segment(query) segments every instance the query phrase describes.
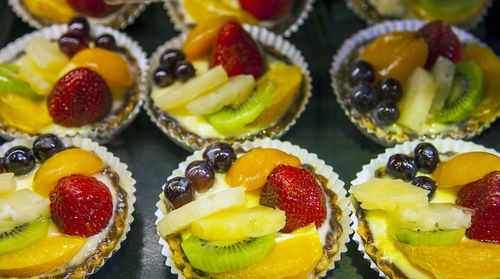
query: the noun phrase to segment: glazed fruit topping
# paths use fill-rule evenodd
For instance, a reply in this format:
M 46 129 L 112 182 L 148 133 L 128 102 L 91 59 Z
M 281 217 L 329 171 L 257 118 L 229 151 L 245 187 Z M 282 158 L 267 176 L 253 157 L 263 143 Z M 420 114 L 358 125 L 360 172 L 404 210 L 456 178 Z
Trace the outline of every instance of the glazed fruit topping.
M 61 151 L 65 148 L 64 144 L 56 135 L 52 134 L 45 134 L 40 136 L 34 141 L 33 146 L 33 151 L 36 158 L 42 163 L 44 162 L 52 156 Z
M 352 64 L 349 70 L 349 79 L 351 86 L 354 86 L 360 83 L 366 83 L 370 84 L 374 82 L 375 78 L 375 71 L 373 67 L 370 63 L 367 62 L 362 60 L 359 60 Z
M 192 64 L 186 61 L 182 61 L 176 65 L 175 72 L 175 77 L 179 80 L 184 82 L 195 75 L 195 69 Z
M 392 124 L 396 122 L 399 117 L 400 113 L 398 106 L 392 101 L 390 100 L 383 100 L 371 111 L 372 119 L 377 125 L 383 126 L 387 126 Z
M 6 151 L 4 155 L 4 166 L 7 172 L 12 172 L 16 175 L 23 175 L 29 173 L 35 167 L 36 163 L 35 156 L 32 150 L 23 146 L 15 146 Z
M 413 152 L 416 164 L 420 171 L 427 173 L 432 173 L 437 166 L 440 162 L 439 152 L 432 144 L 428 143 L 419 143 L 415 148 Z
M 155 71 L 153 74 L 153 79 L 156 85 L 163 87 L 169 86 L 175 82 L 175 75 L 172 70 L 165 66 L 159 66 Z
M 166 198 L 170 203 L 174 209 L 179 208 L 188 203 L 194 200 L 195 195 L 194 188 L 189 180 L 183 177 L 176 177 L 167 181 L 164 190 L 164 194 Z
M 286 16 L 292 9 L 295 1 L 293 0 L 238 0 L 242 8 L 247 11 L 260 20 L 275 20 L 280 19 Z
M 83 17 L 74 17 L 68 24 L 68 33 L 78 36 L 86 40 L 90 40 L 90 26 L 87 20 Z
M 181 62 L 185 60 L 185 54 L 181 51 L 177 49 L 168 49 L 161 55 L 160 60 L 160 65 L 163 66 L 167 67 L 169 69 L 174 69 L 177 64 L 177 63 Z
M 280 209 L 286 212 L 286 225 L 281 232 L 288 233 L 299 228 L 304 227 L 312 223 L 318 228 L 322 225 L 326 218 L 327 213 L 325 196 L 321 187 L 313 175 L 307 170 L 290 166 L 280 165 L 273 170 L 269 176 L 267 184 L 263 188 L 260 198 L 260 204 L 262 205 Z
M 194 188 L 197 192 L 202 193 L 208 191 L 213 185 L 215 181 L 215 174 L 214 170 L 212 166 L 209 162 L 205 161 L 192 161 L 186 168 L 185 172 L 185 176 L 192 184 Z
M 391 155 L 386 165 L 386 173 L 393 177 L 401 179 L 405 181 L 411 181 L 415 176 L 418 170 L 418 168 L 413 158 L 407 155 L 403 154 L 395 154 Z
M 114 12 L 120 9 L 124 5 L 109 5 L 104 2 L 104 0 L 67 0 L 68 3 L 76 10 L 80 13 L 87 16 L 93 17 L 102 18 L 109 15 Z
M 50 207 L 53 221 L 58 227 L 62 231 L 66 234 L 87 237 L 97 234 L 107 226 L 112 215 L 113 207 L 112 197 L 108 188 L 105 184 L 94 178 L 76 174 L 61 178 L 50 195 Z
M 263 72 L 265 67 L 265 60 L 256 43 L 249 34 L 245 31 L 241 25 L 234 21 L 230 21 L 223 24 L 218 34 L 214 48 L 213 61 L 213 66 L 222 65 L 229 77 L 242 74 L 252 74 L 256 80 Z
M 112 51 L 116 49 L 117 47 L 115 38 L 110 34 L 102 34 L 95 39 L 95 46 L 101 48 L 107 49 Z
M 236 154 L 233 149 L 231 145 L 223 142 L 217 142 L 208 146 L 203 153 L 203 159 L 211 163 L 215 171 L 221 173 L 228 171 L 236 159 Z
M 72 56 L 78 52 L 88 47 L 88 41 L 84 38 L 78 35 L 76 35 L 71 33 L 67 33 L 63 35 L 58 39 L 58 41 L 59 47 L 62 52 L 71 57 Z
M 429 177 L 425 176 L 416 176 L 410 183 L 416 186 L 429 191 L 428 198 L 429 200 L 432 199 L 432 198 L 437 187 L 436 184 L 436 182 Z
M 185 60 L 185 56 L 183 52 L 177 49 L 168 49 L 161 55 L 160 60 L 160 65 L 153 74 L 153 79 L 156 85 L 160 87 L 165 87 L 170 85 L 177 80 L 184 82 L 195 76 L 196 71 L 193 65 L 189 62 Z
M 349 96 L 349 98 L 352 104 L 359 112 L 363 113 L 367 112 L 375 107 L 379 100 L 379 96 L 377 91 L 372 89 L 369 84 L 365 83 L 361 83 L 353 88 Z
M 425 67 L 426 69 L 430 69 L 439 56 L 443 56 L 454 62 L 460 61 L 462 58 L 462 46 L 460 42 L 449 25 L 442 21 L 433 21 L 428 23 L 418 30 L 418 36 L 423 38 L 426 40 L 429 51 L 429 55 L 426 62 Z
M 375 90 L 377 91 L 381 99 L 386 100 L 391 100 L 395 102 L 398 102 L 401 98 L 403 93 L 402 86 L 398 80 L 391 78 L 385 78 L 378 82 L 378 83 Z
M 71 71 L 65 75 L 57 82 L 47 100 L 47 104 L 49 112 L 55 123 L 68 127 L 81 126 L 96 122 L 102 119 L 111 111 L 112 99 L 109 88 L 104 79 L 98 73 L 86 68 L 78 68 Z

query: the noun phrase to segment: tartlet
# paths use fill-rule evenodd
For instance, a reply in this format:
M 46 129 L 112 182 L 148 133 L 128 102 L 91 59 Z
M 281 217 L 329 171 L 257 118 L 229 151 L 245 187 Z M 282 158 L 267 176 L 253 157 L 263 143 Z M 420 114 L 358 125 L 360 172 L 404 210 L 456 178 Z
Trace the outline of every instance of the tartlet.
M 50 117 L 46 124 L 42 124 L 27 128 L 9 124 L 5 120 L 0 120 L 0 135 L 8 140 L 22 136 L 27 136 L 31 138 L 43 133 L 53 133 L 59 136 L 74 135 L 79 135 L 92 138 L 100 142 L 106 142 L 130 124 L 139 112 L 143 101 L 143 96 L 146 89 L 146 76 L 148 69 L 146 56 L 141 47 L 133 40 L 123 33 L 107 27 L 97 25 L 90 27 L 90 35 L 92 39 L 105 34 L 111 35 L 116 42 L 116 50 L 106 50 L 95 47 L 93 41 L 89 42 L 90 48 L 83 49 L 88 53 L 81 55 L 78 62 L 71 60 L 79 55 L 68 56 L 65 63 L 59 72 L 55 74 L 55 78 L 52 82 L 44 83 L 46 92 L 41 95 L 35 94 L 37 105 L 44 110 L 46 115 L 43 119 Z M 59 80 L 75 68 L 88 67 L 83 65 L 93 56 L 98 57 L 105 63 L 107 59 L 101 59 L 112 55 L 115 61 L 119 60 L 123 69 L 130 74 L 131 85 L 125 86 L 119 84 L 116 96 L 113 92 L 112 85 L 107 78 L 101 76 L 111 89 L 112 99 L 111 109 L 100 120 L 94 121 L 89 124 L 70 125 L 54 124 L 55 120 L 47 112 L 48 107 L 47 100 Z M 51 51 L 56 51 L 59 57 L 64 53 L 59 50 L 57 40 L 69 31 L 67 25 L 55 25 L 30 33 L 9 44 L 0 51 L 0 63 L 19 65 L 27 55 L 25 49 L 35 39 L 51 47 Z M 94 63 L 94 69 L 103 65 Z M 94 49 L 99 51 L 99 56 L 95 53 Z M 27 85 L 35 91 L 33 85 Z M 19 74 L 8 72 L 14 76 Z M 125 71 L 115 71 L 121 73 Z
M 61 139 L 64 146 L 56 144 L 51 135 L 44 135 L 45 141 L 42 149 L 38 148 L 36 152 L 32 151 L 33 141 L 25 139 L 18 139 L 3 144 L 0 148 L 2 154 L 12 148 L 26 147 L 31 153 L 30 157 L 34 159 L 33 153 L 37 154 L 33 169 L 25 174 L 8 172 L 22 170 L 7 166 L 7 157 L 2 163 L 2 210 L 4 214 L 2 218 L 2 228 L 6 227 L 6 222 L 21 222 L 20 218 L 29 218 L 45 222 L 45 232 L 32 233 L 32 237 L 37 236 L 26 244 L 26 238 L 20 237 L 13 241 L 24 241 L 14 245 L 16 249 L 10 252 L 2 251 L 0 262 L 1 276 L 46 278 L 58 277 L 85 278 L 97 271 L 121 246 L 121 242 L 125 240 L 133 219 L 132 214 L 134 210 L 135 196 L 135 181 L 125 165 L 104 147 L 90 140 L 78 137 Z M 60 213 L 52 210 L 56 189 L 62 180 L 76 176 L 94 178 L 107 188 L 111 195 L 111 214 L 108 221 L 97 221 L 99 214 L 93 213 L 88 213 L 93 222 L 99 223 L 92 232 L 87 232 L 80 226 L 78 231 L 71 231 L 71 222 L 62 227 L 60 221 L 56 221 L 56 215 L 60 217 Z M 16 196 L 15 192 L 23 191 L 24 198 L 33 201 L 33 205 L 23 205 L 25 209 L 31 208 L 22 214 L 31 213 L 26 217 L 19 212 L 16 218 L 12 219 L 5 215 L 9 209 L 8 197 Z M 82 171 L 94 162 L 94 158 L 103 163 L 103 169 L 100 167 L 91 171 L 86 176 L 71 174 L 78 168 Z M 86 161 L 87 166 L 78 166 L 67 160 L 69 158 Z M 6 189 L 6 181 L 4 177 L 9 175 L 13 182 L 14 188 Z M 49 189 L 44 188 L 47 177 L 46 173 L 50 173 L 54 184 L 50 183 Z M 15 228 L 22 234 L 23 228 L 29 228 L 31 222 L 27 219 L 28 223 Z M 65 168 L 69 175 L 63 177 L 65 170 L 51 169 L 55 166 Z M 105 199 L 98 201 L 106 205 Z M 49 153 L 56 157 L 47 158 Z M 3 249 L 9 248 L 4 244 Z M 43 248 L 36 248 L 41 244 Z M 41 155 L 41 149 L 45 152 Z M 41 158 L 45 160 L 42 164 Z M 50 188 L 55 188 L 49 192 Z
M 316 224 L 320 237 L 322 250 L 320 259 L 309 251 L 301 253 L 320 261 L 313 264 L 302 276 L 314 276 L 309 278 L 319 278 L 326 275 L 326 272 L 334 268 L 335 262 L 339 260 L 342 252 L 346 251 L 346 247 L 351 231 L 348 218 L 350 212 L 348 199 L 344 197 L 345 192 L 342 181 L 338 179 L 338 175 L 328 166 L 314 154 L 311 154 L 295 145 L 277 140 L 263 139 L 233 144 L 234 150 L 238 158 L 245 154 L 249 156 L 261 156 L 256 154 L 274 154 L 274 156 L 294 156 L 300 160 L 302 167 L 313 173 L 315 178 L 320 184 L 322 189 L 321 194 L 325 196 L 328 209 L 327 217 L 320 225 Z M 158 204 L 158 209 L 155 214 L 158 218 L 156 223 L 161 236 L 159 242 L 163 247 L 162 254 L 167 257 L 166 265 L 170 267 L 172 273 L 177 274 L 178 278 L 226 278 L 239 277 L 238 272 L 245 269 L 233 269 L 226 273 L 215 273 L 202 271 L 194 267 L 189 261 L 180 246 L 184 245 L 183 240 L 189 236 L 190 227 L 179 232 L 164 234 L 163 227 L 169 212 L 175 212 L 176 208 L 172 211 L 173 205 L 162 192 Z M 216 173 L 214 186 L 205 193 L 196 193 L 195 202 L 202 197 L 210 196 L 214 197 L 218 194 L 239 191 L 241 187 L 232 188 L 228 186 L 229 177 L 234 175 L 235 168 L 241 169 L 242 165 L 236 160 L 233 169 L 229 168 L 229 173 Z M 204 150 L 199 150 L 182 162 L 169 178 L 169 182 L 184 176 L 184 172 L 193 165 L 193 161 L 202 160 L 202 156 L 206 159 L 206 155 L 202 155 Z M 308 226 L 293 230 L 291 234 L 276 232 L 277 238 L 303 234 L 308 235 L 311 231 L 311 227 L 316 231 L 313 223 Z M 260 190 L 249 190 L 246 195 L 248 199 L 247 206 L 252 207 L 258 200 Z M 280 271 L 288 273 L 276 275 L 277 276 L 292 276 L 294 268 L 289 266 Z M 214 148 L 208 147 L 207 152 L 216 152 L 211 150 L 220 150 L 222 144 L 216 143 Z M 261 195 L 261 203 L 252 209 L 261 208 L 273 209 L 262 205 L 264 200 Z M 226 212 L 237 212 L 241 207 L 236 206 Z M 275 271 L 269 271 L 267 278 L 274 278 Z M 282 165 L 274 169 L 285 168 L 294 168 Z M 170 186 L 163 185 L 165 193 Z M 283 230 L 290 231 L 288 223 Z M 271 170 L 270 166 L 262 165 L 263 168 Z M 266 263 L 265 259 L 255 264 Z M 268 252 L 260 256 L 262 260 Z M 280 157 L 285 161 L 291 158 Z M 215 216 L 221 213 L 215 213 L 208 217 Z M 266 159 L 262 159 L 261 163 L 265 164 Z M 272 218 L 263 223 L 271 222 Z M 176 205 L 181 211 L 183 208 Z M 198 186 L 193 182 L 194 188 Z M 256 276 L 260 277 L 265 275 L 261 274 Z M 219 154 L 223 153 L 212 153 L 212 155 Z M 298 261 L 296 265 L 302 265 Z M 281 211 L 275 208 L 274 211 Z M 260 221 L 255 221 L 257 225 Z M 183 206 L 189 206 L 189 203 Z

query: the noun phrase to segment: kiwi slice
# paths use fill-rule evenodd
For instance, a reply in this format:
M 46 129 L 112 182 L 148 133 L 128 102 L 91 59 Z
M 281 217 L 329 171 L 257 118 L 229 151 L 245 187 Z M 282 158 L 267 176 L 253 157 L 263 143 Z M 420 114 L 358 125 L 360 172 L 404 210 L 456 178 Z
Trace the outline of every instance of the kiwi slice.
M 464 12 L 485 1 L 483 0 L 419 0 L 420 3 L 423 9 L 433 13 L 439 14 L 452 15 Z
M 439 122 L 448 123 L 464 121 L 477 107 L 481 101 L 484 95 L 484 77 L 482 72 L 478 65 L 473 61 L 468 61 L 466 62 L 460 62 L 456 63 L 456 67 L 450 94 L 446 101 L 444 106 L 437 116 L 436 120 Z
M 15 77 L 16 73 L 20 69 L 15 65 L 4 64 L 0 64 L 0 90 L 7 92 L 16 94 L 23 97 L 27 97 L 36 100 L 41 100 L 42 96 L 38 95 L 35 91 L 32 90 L 31 86 L 27 83 Z
M 47 236 L 49 222 L 48 218 L 43 217 L 28 223 L 17 226 L 10 230 L 0 233 L 0 255 L 9 253 L 24 249 L 37 241 Z
M 276 85 L 269 80 L 258 85 L 254 92 L 243 102 L 236 106 L 227 106 L 215 112 L 205 116 L 206 120 L 217 130 L 223 133 L 235 133 L 246 125 L 256 119 L 270 103 L 273 97 Z
M 388 227 L 388 233 L 395 239 L 400 242 L 408 244 L 419 245 L 450 245 L 454 244 L 458 242 L 464 237 L 466 229 L 453 229 L 449 230 L 427 231 L 413 231 L 409 229 L 393 226 Z
M 235 241 L 226 241 L 204 240 L 193 235 L 189 238 L 181 243 L 182 248 L 190 263 L 196 268 L 206 272 L 223 272 L 237 269 L 245 267 L 261 260 L 267 256 L 275 244 L 275 238 L 274 234 L 270 234 L 261 237 L 251 238 Z

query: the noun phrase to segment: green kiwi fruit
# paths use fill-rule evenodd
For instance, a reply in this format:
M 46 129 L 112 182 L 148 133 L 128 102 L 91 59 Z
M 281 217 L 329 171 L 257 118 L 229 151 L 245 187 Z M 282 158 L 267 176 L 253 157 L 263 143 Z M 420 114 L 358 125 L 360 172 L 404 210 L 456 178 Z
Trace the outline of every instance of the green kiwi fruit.
M 9 253 L 24 249 L 47 235 L 48 231 L 49 219 L 44 217 L 43 217 L 28 223 L 24 224 L 16 227 L 8 231 L 0 232 L 0 255 Z
M 472 8 L 484 1 L 485 0 L 419 0 L 420 3 L 423 9 L 433 13 L 440 14 L 451 15 L 464 12 L 471 8 Z
M 408 244 L 419 245 L 450 245 L 454 244 L 458 242 L 464 237 L 466 229 L 452 229 L 448 230 L 428 231 L 414 231 L 405 228 L 393 226 L 388 226 L 388 233 L 395 239 L 400 242 Z
M 447 99 L 444 106 L 439 113 L 436 119 L 438 122 L 449 123 L 464 121 L 469 115 L 473 113 L 481 101 L 484 95 L 484 76 L 478 65 L 472 61 L 468 61 L 466 62 L 460 62 L 456 63 L 456 67 L 450 94 Z
M 13 64 L 0 64 L 0 71 L 9 71 L 13 73 L 19 73 L 20 67 L 20 66 Z
M 227 106 L 211 114 L 205 115 L 206 120 L 217 130 L 223 133 L 234 133 L 243 128 L 246 124 L 250 123 L 258 117 L 270 103 L 274 94 L 275 88 L 275 84 L 270 81 L 259 84 L 252 94 L 246 100 L 235 107 L 233 106 Z
M 23 97 L 27 97 L 36 100 L 40 100 L 43 98 L 32 90 L 31 86 L 27 83 L 15 77 L 16 71 L 20 71 L 16 65 L 0 64 L 0 90 L 7 92 L 13 93 Z
M 242 268 L 248 266 L 265 258 L 275 245 L 275 238 L 274 234 L 270 234 L 261 237 L 251 238 L 235 241 L 225 241 L 203 240 L 193 235 L 189 238 L 181 243 L 182 248 L 190 263 L 196 268 L 206 272 L 223 272 Z

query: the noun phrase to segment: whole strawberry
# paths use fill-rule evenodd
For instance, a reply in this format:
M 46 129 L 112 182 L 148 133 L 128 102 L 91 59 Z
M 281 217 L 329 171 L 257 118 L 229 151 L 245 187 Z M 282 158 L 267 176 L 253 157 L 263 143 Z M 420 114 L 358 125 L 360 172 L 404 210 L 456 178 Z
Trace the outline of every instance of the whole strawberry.
M 97 234 L 107 226 L 112 215 L 113 207 L 111 193 L 106 185 L 94 178 L 76 174 L 61 178 L 50 194 L 50 207 L 52 219 L 59 229 L 66 234 L 87 237 Z
M 87 68 L 78 68 L 69 72 L 65 75 L 57 82 L 47 100 L 47 104 L 49 112 L 55 123 L 69 127 L 77 127 L 96 122 L 104 118 L 111 111 L 112 99 L 110 90 L 104 79 L 97 73 Z
M 457 204 L 473 209 L 474 209 L 471 222 L 471 227 L 467 229 L 466 234 L 469 238 L 487 242 L 500 243 L 500 171 L 495 171 L 490 173 L 483 178 L 465 185 L 458 194 L 457 200 Z
M 70 5 L 76 10 L 82 14 L 88 16 L 100 18 L 104 17 L 120 9 L 124 5 L 109 5 L 103 2 L 105 0 L 67 0 Z
M 462 45 L 450 26 L 446 23 L 442 21 L 431 21 L 418 30 L 418 36 L 424 38 L 427 44 L 429 52 L 425 66 L 426 69 L 430 69 L 439 56 L 442 56 L 449 59 L 454 62 L 460 61 L 462 58 Z
M 314 222 L 318 229 L 325 221 L 327 213 L 325 196 L 321 187 L 311 173 L 307 170 L 285 165 L 280 165 L 274 169 L 268 177 L 268 180 L 261 193 L 260 200 L 260 204 L 265 206 L 282 209 L 286 213 L 286 225 L 281 231 L 285 233 L 289 233 L 296 229 L 306 226 Z
M 243 29 L 241 25 L 233 21 L 225 22 L 221 27 L 214 46 L 213 63 L 214 66 L 221 64 L 229 76 L 233 76 L 243 74 L 252 74 L 256 80 L 261 75 L 264 70 L 265 64 L 265 60 L 256 43 L 247 32 Z
M 274 20 L 282 18 L 286 16 L 293 8 L 294 0 L 239 0 L 241 7 L 245 10 L 249 12 L 257 18 L 261 20 Z

